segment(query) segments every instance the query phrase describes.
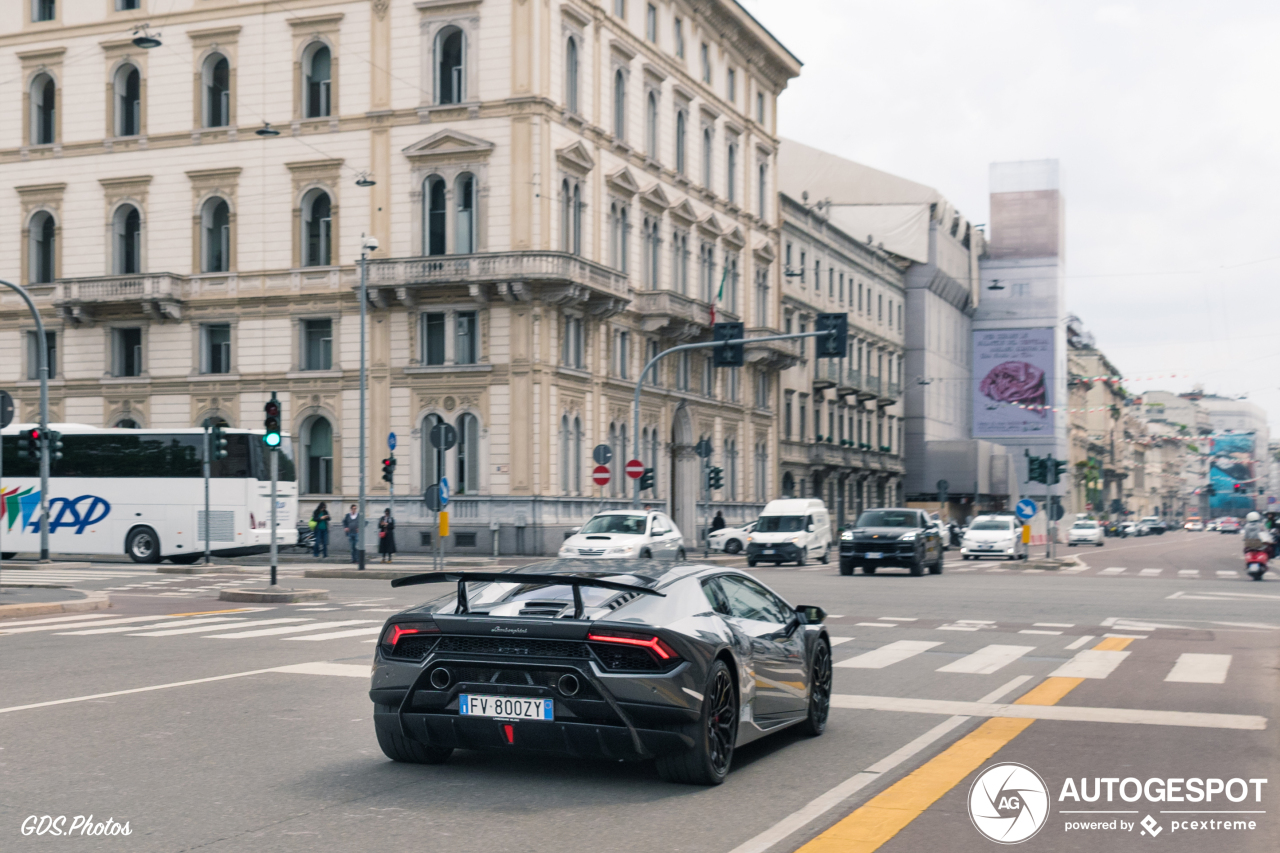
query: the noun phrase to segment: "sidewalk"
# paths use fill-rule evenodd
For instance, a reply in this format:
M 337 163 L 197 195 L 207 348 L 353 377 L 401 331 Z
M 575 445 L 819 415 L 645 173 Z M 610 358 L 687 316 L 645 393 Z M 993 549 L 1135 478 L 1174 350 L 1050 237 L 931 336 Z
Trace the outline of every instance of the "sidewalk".
M 49 614 L 82 612 L 109 608 L 110 604 L 108 596 L 103 593 L 64 588 L 21 586 L 11 587 L 5 583 L 0 586 L 0 620 Z

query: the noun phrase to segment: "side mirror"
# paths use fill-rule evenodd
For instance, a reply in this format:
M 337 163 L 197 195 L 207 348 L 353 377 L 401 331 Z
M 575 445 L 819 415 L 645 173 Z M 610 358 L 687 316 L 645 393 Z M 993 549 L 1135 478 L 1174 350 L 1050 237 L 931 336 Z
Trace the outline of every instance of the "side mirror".
M 821 624 L 825 619 L 827 614 L 822 608 L 815 605 L 798 605 L 795 609 L 802 623 L 807 624 Z
M 808 532 L 814 532 L 816 527 L 812 524 L 808 524 L 806 530 Z
M 574 535 L 581 531 L 581 526 L 571 527 L 566 537 Z

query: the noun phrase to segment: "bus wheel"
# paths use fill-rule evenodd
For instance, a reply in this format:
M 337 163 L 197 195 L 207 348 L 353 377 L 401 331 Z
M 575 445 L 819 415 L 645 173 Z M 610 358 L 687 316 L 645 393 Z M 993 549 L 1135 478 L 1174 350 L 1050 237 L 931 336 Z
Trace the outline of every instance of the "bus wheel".
M 135 563 L 156 563 L 161 561 L 160 554 L 160 543 L 157 535 L 150 527 L 140 527 L 130 532 L 126 544 L 126 552 Z

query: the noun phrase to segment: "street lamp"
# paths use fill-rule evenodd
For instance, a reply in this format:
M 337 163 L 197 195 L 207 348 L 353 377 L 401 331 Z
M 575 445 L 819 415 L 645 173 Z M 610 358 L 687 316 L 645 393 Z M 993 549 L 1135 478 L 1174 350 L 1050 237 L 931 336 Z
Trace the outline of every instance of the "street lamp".
M 159 33 L 153 35 L 148 32 L 148 28 L 149 24 L 143 24 L 137 28 L 133 32 L 132 44 L 138 48 L 147 49 L 153 49 L 161 46 L 162 43 L 159 37 Z
M 255 134 L 260 137 L 267 138 L 279 136 L 280 132 L 271 126 L 270 123 L 264 120 L 264 125 L 255 131 Z
M 367 279 L 367 262 L 368 254 L 378 249 L 379 243 L 376 237 L 370 235 L 362 237 L 360 267 L 360 336 L 359 359 L 360 364 L 359 379 L 359 493 L 357 540 L 358 570 L 365 570 L 366 485 L 366 428 L 367 424 L 366 401 L 367 378 L 366 357 Z

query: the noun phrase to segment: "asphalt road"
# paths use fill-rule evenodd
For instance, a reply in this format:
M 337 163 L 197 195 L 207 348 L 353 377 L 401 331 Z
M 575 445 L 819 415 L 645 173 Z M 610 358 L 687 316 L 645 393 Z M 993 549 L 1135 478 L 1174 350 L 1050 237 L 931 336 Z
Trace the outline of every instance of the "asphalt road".
M 1081 550 L 1086 568 L 1055 572 L 949 558 L 944 575 L 915 578 L 896 572 L 841 578 L 833 565 L 754 571 L 792 602 L 822 605 L 835 643 L 835 703 L 828 732 L 817 740 L 785 733 L 741 749 L 727 783 L 712 790 L 665 784 L 650 766 L 463 751 L 444 767 L 406 766 L 386 761 L 374 740 L 366 674 L 376 631 L 387 614 L 418 600 L 422 592 L 368 580 L 303 581 L 287 568 L 285 582 L 331 589 L 330 602 L 249 610 L 215 598 L 219 588 L 261 581 L 244 575 L 173 576 L 118 562 L 59 574 L 82 589 L 112 591 L 110 612 L 0 622 L 0 851 L 65 849 L 67 839 L 21 834 L 28 816 L 84 816 L 130 824 L 128 837 L 79 837 L 75 848 L 141 851 L 346 851 L 365 848 L 530 851 L 700 851 L 704 852 L 996 850 L 970 817 L 970 788 L 985 769 L 1012 761 L 1033 769 L 1045 785 L 1044 805 L 989 802 L 981 825 L 996 833 L 1029 819 L 1042 827 L 1020 849 L 1054 851 L 1138 849 L 1272 851 L 1280 847 L 1276 728 L 1280 582 L 1251 583 L 1242 573 L 1238 537 L 1177 532 Z M 1127 801 L 1128 779 L 1222 779 L 1226 788 L 1210 802 Z M 1061 798 L 1067 778 L 1091 795 L 1099 779 L 1119 779 L 1113 801 Z M 1224 821 L 1230 828 L 1190 829 L 1191 821 Z

